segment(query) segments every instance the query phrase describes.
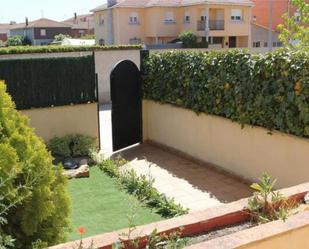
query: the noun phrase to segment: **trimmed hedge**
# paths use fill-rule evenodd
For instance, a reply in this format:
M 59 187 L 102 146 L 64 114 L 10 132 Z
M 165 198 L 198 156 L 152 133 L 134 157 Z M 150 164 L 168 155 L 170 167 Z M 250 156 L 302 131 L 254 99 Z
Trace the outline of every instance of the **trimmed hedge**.
M 163 103 L 167 103 L 186 108 L 191 109 L 197 113 L 203 112 L 209 114 L 221 116 L 238 122 L 242 125 L 246 124 L 264 127 L 270 130 L 277 130 L 302 137 L 309 138 L 309 51 L 299 51 L 281 50 L 266 54 L 252 54 L 244 50 L 231 50 L 227 52 L 182 52 L 176 51 L 152 54 L 144 60 L 143 69 L 143 85 L 145 98 Z
M 54 45 L 51 45 L 47 46 L 15 46 L 3 48 L 0 48 L 0 55 L 11 54 L 16 54 L 37 53 L 48 53 L 69 52 L 76 52 L 91 51 L 89 52 L 96 51 L 115 50 L 136 49 L 141 49 L 141 45 L 123 45 L 101 46 L 97 45 L 91 46 L 64 46 Z
M 54 58 L 24 59 L 4 60 L 0 60 L 0 79 L 5 80 L 9 94 L 11 95 L 16 105 L 17 109 L 26 109 L 44 107 L 69 105 L 72 104 L 80 104 L 97 101 L 97 96 L 94 61 L 93 56 L 84 56 L 86 57 Z

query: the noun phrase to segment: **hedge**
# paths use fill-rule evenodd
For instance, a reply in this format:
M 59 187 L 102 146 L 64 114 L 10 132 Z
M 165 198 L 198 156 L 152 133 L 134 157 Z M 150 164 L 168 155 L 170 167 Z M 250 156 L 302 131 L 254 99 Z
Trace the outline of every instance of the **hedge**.
M 121 45 L 101 46 L 97 45 L 91 46 L 64 46 L 54 45 L 51 45 L 47 46 L 14 46 L 10 47 L 0 48 L 0 55 L 11 54 L 16 54 L 37 53 L 47 53 L 68 52 L 83 52 L 91 51 L 89 52 L 95 51 L 116 50 L 136 49 L 140 49 L 142 45 Z
M 260 126 L 272 130 L 277 130 L 302 137 L 309 138 L 309 50 L 301 51 L 281 50 L 266 54 L 252 54 L 244 50 L 233 50 L 226 52 L 167 52 L 152 54 L 143 61 L 143 78 L 144 98 L 191 109 L 197 113 L 204 113 L 221 116 L 238 122 L 243 125 L 247 124 Z
M 83 57 L 63 58 L 18 59 L 10 60 L 0 60 L 0 79 L 5 80 L 9 94 L 11 95 L 16 105 L 17 109 L 26 109 L 44 107 L 69 105 L 72 104 L 80 104 L 97 101 L 97 96 L 94 60 L 93 56 L 87 56 Z

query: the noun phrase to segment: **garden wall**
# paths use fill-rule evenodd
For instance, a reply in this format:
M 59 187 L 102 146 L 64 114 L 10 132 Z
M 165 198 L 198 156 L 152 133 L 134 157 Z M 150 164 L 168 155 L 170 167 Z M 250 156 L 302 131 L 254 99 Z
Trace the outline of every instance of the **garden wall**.
M 130 60 L 134 62 L 140 68 L 140 50 L 138 49 L 134 50 L 130 49 L 131 50 L 119 50 L 99 51 L 95 52 L 95 66 L 98 79 L 99 102 L 99 103 L 103 104 L 104 103 L 110 103 L 111 99 L 110 94 L 110 74 L 117 63 L 123 60 Z
M 57 107 L 49 108 L 42 108 L 26 110 L 20 111 L 24 114 L 29 117 L 30 121 L 30 125 L 34 128 L 37 135 L 41 137 L 46 141 L 47 141 L 56 136 L 61 137 L 65 135 L 72 134 L 83 134 L 88 135 L 95 138 L 99 141 L 99 127 L 98 120 L 97 103 L 90 104 L 85 104 L 66 106 Z
M 194 112 L 190 110 L 172 106 L 167 104 L 162 105 L 153 101 L 145 100 L 143 103 L 144 140 L 149 140 L 170 147 L 197 159 L 206 162 L 219 166 L 226 170 L 243 177 L 251 181 L 256 181 L 263 171 L 267 171 L 269 174 L 278 179 L 277 187 L 285 187 L 309 181 L 309 140 L 307 139 L 281 133 L 273 132 L 271 136 L 268 130 L 263 128 L 257 127 L 246 126 L 242 129 L 240 124 L 231 121 L 227 119 L 215 116 L 202 114 L 198 115 Z

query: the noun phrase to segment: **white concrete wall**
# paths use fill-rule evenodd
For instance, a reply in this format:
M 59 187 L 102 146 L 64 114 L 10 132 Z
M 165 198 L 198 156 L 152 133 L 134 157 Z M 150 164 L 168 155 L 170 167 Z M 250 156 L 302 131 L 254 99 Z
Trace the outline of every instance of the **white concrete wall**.
M 136 64 L 139 69 L 140 65 L 140 50 L 109 50 L 105 51 L 99 51 L 95 53 L 95 64 L 96 72 L 98 76 L 99 102 L 101 104 L 110 103 L 111 99 L 110 94 L 110 75 L 113 69 L 117 63 L 123 60 L 131 60 Z
M 22 110 L 21 113 L 25 115 L 29 118 L 30 122 L 30 126 L 34 128 L 37 135 L 41 137 L 46 141 L 48 141 L 56 136 L 60 137 L 71 134 L 81 134 L 88 135 L 97 139 L 97 142 L 99 142 L 99 130 L 98 111 L 96 102 L 91 104 L 86 104 L 67 106 L 44 108 L 38 108 L 27 110 Z
M 246 126 L 243 130 L 238 123 L 220 117 L 202 114 L 198 115 L 190 110 L 175 107 L 167 104 L 163 105 L 150 101 L 143 101 L 143 114 L 144 138 L 175 149 L 200 160 L 211 163 L 251 181 L 255 181 L 261 176 L 262 172 L 266 171 L 275 178 L 278 178 L 276 187 L 285 187 L 307 182 L 309 181 L 309 139 L 302 138 L 277 132 L 275 132 L 270 136 L 265 128 Z

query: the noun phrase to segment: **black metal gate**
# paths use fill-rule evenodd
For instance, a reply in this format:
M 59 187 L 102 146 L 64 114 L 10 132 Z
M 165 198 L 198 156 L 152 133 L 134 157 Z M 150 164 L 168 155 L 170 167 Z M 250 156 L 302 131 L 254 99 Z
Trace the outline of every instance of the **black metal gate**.
M 113 145 L 113 150 L 116 151 L 125 148 L 134 144 L 142 142 L 142 100 L 141 79 L 141 75 L 139 69 L 132 61 L 125 60 L 118 63 L 113 70 L 111 74 L 111 89 L 112 111 L 112 123 Z

